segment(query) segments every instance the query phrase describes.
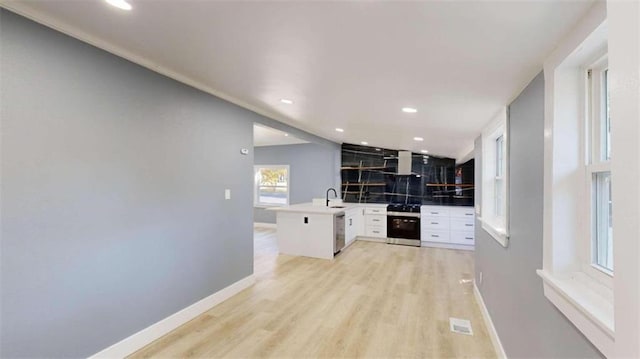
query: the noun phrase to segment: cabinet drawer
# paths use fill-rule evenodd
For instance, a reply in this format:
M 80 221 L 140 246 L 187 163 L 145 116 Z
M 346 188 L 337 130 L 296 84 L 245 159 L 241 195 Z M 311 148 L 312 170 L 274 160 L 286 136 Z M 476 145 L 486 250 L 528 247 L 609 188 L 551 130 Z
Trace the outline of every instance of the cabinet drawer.
M 428 231 L 423 231 L 421 234 L 421 241 L 438 242 L 449 242 L 449 231 L 438 231 L 426 230 Z
M 474 245 L 474 232 L 451 231 L 450 234 L 450 241 L 451 243 L 468 245 Z
M 387 221 L 387 216 L 385 215 L 366 215 L 365 218 L 365 226 L 382 226 L 386 227 Z
M 449 215 L 449 209 L 448 207 L 436 206 L 422 206 L 421 209 L 421 214 L 424 215 L 429 216 L 433 216 L 448 217 Z
M 370 227 L 366 227 L 365 230 L 365 236 L 370 237 L 386 238 L 386 228 L 380 227 L 376 227 L 372 226 Z
M 474 208 L 472 207 L 460 207 L 458 208 L 451 208 L 450 211 L 450 217 L 453 218 L 463 218 L 474 219 L 475 214 L 474 212 Z
M 453 231 L 474 231 L 475 222 L 473 219 L 467 218 L 451 218 L 450 223 L 450 229 Z
M 364 214 L 371 215 L 385 215 L 386 217 L 386 208 L 367 207 L 364 210 Z
M 442 230 L 446 231 L 449 230 L 450 223 L 450 219 L 448 217 L 436 216 L 423 216 L 421 219 L 421 226 L 428 230 Z

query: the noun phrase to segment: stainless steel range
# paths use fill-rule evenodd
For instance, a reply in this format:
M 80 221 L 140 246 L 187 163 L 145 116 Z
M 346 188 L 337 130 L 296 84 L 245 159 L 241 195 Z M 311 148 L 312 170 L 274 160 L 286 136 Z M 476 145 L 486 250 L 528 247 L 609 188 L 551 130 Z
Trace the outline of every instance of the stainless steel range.
M 421 247 L 420 230 L 420 205 L 414 204 L 392 204 L 387 206 L 387 243 Z

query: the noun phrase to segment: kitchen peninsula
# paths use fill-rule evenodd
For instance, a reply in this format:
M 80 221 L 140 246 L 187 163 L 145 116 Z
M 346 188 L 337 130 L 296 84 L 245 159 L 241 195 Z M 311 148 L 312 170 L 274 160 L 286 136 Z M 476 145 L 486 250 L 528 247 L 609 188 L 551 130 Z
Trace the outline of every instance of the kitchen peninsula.
M 345 206 L 336 206 L 336 208 L 307 203 L 271 208 L 269 210 L 277 211 L 277 240 L 280 253 L 326 259 L 333 259 L 335 254 L 344 247 L 345 236 L 344 229 L 344 218 Z

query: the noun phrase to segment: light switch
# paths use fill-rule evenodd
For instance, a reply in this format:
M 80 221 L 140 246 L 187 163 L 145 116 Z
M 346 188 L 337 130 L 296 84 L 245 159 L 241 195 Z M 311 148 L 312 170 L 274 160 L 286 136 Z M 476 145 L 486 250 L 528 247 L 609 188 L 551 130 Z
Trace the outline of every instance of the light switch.
M 227 200 L 231 199 L 231 190 L 229 189 L 225 189 L 225 199 Z

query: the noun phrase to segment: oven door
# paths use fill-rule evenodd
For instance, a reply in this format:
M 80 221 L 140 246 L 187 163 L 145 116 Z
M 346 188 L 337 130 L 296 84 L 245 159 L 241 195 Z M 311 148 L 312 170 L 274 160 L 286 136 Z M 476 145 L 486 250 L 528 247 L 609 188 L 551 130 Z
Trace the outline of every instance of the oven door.
M 420 241 L 420 217 L 411 216 L 389 215 L 387 217 L 387 238 L 393 238 L 415 240 Z

